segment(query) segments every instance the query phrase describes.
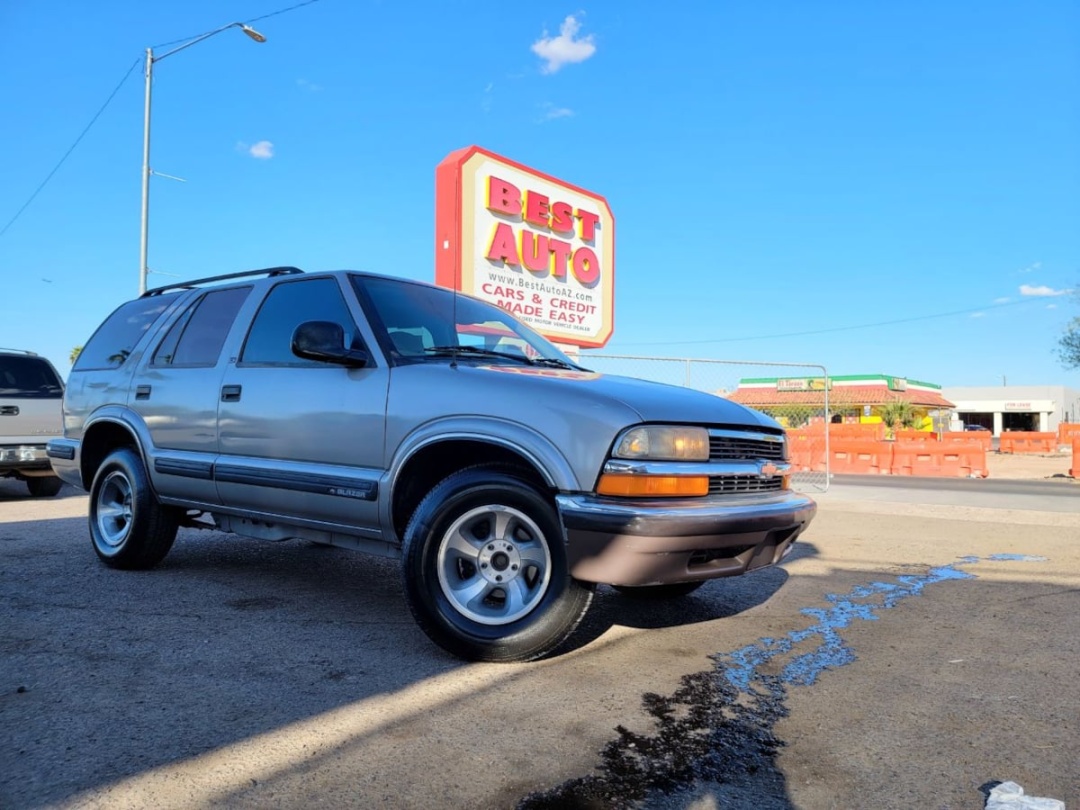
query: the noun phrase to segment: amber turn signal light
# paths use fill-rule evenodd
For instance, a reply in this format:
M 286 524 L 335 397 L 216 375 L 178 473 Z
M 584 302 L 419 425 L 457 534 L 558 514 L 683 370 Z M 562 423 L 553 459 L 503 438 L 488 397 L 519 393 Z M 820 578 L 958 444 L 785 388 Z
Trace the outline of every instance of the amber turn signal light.
M 709 476 L 676 476 L 603 474 L 596 489 L 599 495 L 630 497 L 674 497 L 707 495 L 709 491 Z

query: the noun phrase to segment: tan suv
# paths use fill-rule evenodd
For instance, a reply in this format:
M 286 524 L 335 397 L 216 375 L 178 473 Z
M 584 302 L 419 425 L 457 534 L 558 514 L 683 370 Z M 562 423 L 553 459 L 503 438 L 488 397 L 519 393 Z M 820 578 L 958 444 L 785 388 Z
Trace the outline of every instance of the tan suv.
M 46 441 L 63 435 L 62 402 L 65 387 L 50 361 L 29 351 L 0 348 L 0 477 L 14 477 L 25 481 L 31 496 L 54 496 L 61 490 L 62 482 L 53 471 L 46 453 Z

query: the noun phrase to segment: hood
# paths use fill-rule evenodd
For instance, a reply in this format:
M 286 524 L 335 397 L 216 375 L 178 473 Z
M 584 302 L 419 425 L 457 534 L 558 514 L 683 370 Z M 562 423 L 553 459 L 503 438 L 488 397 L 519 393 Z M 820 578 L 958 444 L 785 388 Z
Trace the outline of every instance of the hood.
M 548 390 L 561 389 L 571 398 L 585 397 L 606 399 L 622 405 L 638 414 L 642 422 L 655 423 L 665 422 L 704 425 L 726 425 L 744 427 L 757 427 L 781 430 L 781 426 L 771 417 L 719 396 L 692 389 L 634 378 L 590 372 L 533 367 L 529 366 L 478 366 L 477 371 L 502 375 L 510 375 L 532 380 Z

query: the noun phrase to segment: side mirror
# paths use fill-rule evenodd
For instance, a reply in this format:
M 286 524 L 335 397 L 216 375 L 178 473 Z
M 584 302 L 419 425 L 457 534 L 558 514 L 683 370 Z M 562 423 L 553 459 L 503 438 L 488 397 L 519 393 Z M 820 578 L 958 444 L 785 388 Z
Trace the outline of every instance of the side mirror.
M 292 337 L 291 348 L 294 355 L 306 359 L 337 364 L 349 367 L 359 368 L 366 367 L 370 360 L 369 354 L 364 350 L 345 347 L 345 329 L 338 323 L 326 321 L 311 321 L 300 324 L 295 330 Z

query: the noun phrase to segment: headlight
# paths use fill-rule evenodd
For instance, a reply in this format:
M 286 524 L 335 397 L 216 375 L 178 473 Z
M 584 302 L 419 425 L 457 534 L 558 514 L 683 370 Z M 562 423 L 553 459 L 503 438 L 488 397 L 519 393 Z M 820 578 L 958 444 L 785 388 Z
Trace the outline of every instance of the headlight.
M 672 426 L 643 426 L 630 429 L 623 434 L 616 443 L 613 456 L 617 458 L 639 460 L 703 461 L 709 460 L 709 434 L 705 428 Z

